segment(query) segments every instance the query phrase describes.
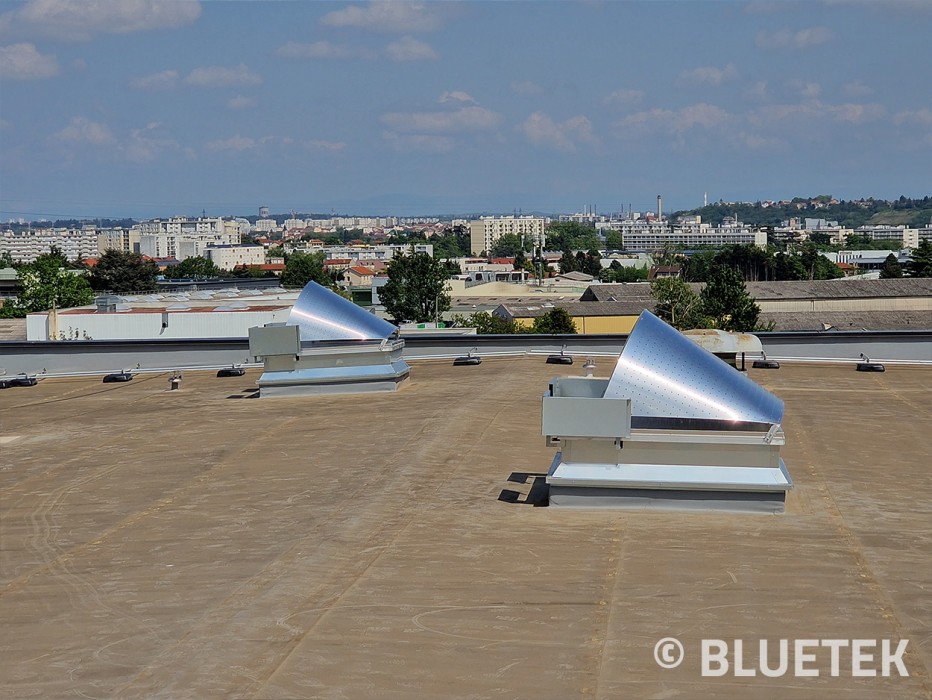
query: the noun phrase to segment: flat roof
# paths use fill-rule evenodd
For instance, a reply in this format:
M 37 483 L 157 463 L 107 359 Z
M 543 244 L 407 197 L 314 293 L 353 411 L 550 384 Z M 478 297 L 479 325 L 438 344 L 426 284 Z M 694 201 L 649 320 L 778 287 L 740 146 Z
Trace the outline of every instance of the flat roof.
M 902 297 L 923 297 L 932 295 L 932 279 L 921 278 L 871 279 L 840 278 L 832 280 L 796 281 L 746 282 L 747 291 L 756 301 L 789 300 L 891 298 Z M 618 300 L 631 296 L 650 296 L 649 285 L 645 282 L 634 283 L 600 284 L 590 286 L 582 296 L 580 301 L 606 301 L 613 297 Z M 694 291 L 699 292 L 705 283 L 689 283 Z
M 930 473 L 932 371 L 890 366 L 885 374 L 855 373 L 853 366 L 785 366 L 779 371 L 752 370 L 751 376 L 786 402 L 784 458 L 795 483 L 784 515 L 554 509 L 534 506 L 555 450 L 540 437 L 540 398 L 552 376 L 583 373 L 582 367 L 548 367 L 541 358 L 487 358 L 478 366 L 452 368 L 449 361 L 414 363 L 409 386 L 394 394 L 254 400 L 256 372 L 222 380 L 207 372 L 185 372 L 181 391 L 168 392 L 167 374 L 140 375 L 127 384 L 100 384 L 100 378 L 45 379 L 37 387 L 0 390 L 0 612 L 5 694 L 37 697 L 476 698 L 840 698 L 927 697 L 932 693 L 932 509 Z M 903 661 L 910 676 L 851 678 L 849 655 L 842 649 L 841 676 L 831 677 L 828 653 L 817 655 L 818 678 L 701 677 L 698 656 L 702 638 L 730 640 L 829 639 L 909 639 Z M 654 662 L 654 645 L 665 636 L 681 640 L 687 659 L 676 669 L 664 670 Z M 596 375 L 609 376 L 612 358 L 599 358 Z

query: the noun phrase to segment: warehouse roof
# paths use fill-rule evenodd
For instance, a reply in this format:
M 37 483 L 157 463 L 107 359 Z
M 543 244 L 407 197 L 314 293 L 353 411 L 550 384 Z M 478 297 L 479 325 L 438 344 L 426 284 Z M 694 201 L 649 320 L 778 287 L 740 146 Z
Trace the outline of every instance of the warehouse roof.
M 646 309 L 653 311 L 655 303 L 652 298 L 649 302 L 634 300 L 594 302 L 536 300 L 532 303 L 507 303 L 499 305 L 495 310 L 496 314 L 508 318 L 535 318 L 546 314 L 556 307 L 564 308 L 572 317 L 609 316 L 636 316 Z
M 553 452 L 540 435 L 540 396 L 555 373 L 582 374 L 582 368 L 554 368 L 537 359 L 486 359 L 479 366 L 452 368 L 448 362 L 417 363 L 409 386 L 396 394 L 253 400 L 257 372 L 230 379 L 186 371 L 180 391 L 168 391 L 168 374 L 141 375 L 127 384 L 100 385 L 100 378 L 44 380 L 35 387 L 0 390 L 0 520 L 3 532 L 0 625 L 4 631 L 4 691 L 15 697 L 113 696 L 310 698 L 535 697 L 836 698 L 927 697 L 932 669 L 932 533 L 928 497 L 930 370 L 889 367 L 884 375 L 856 373 L 851 366 L 791 366 L 750 375 L 786 402 L 784 457 L 795 482 L 784 516 L 535 509 Z M 851 678 L 849 650 L 841 649 L 843 674 L 832 678 L 828 653 L 817 654 L 818 678 L 702 677 L 698 659 L 701 638 L 744 639 L 746 651 L 760 639 L 910 639 L 903 661 L 911 676 Z M 663 636 L 680 639 L 687 654 L 681 667 L 664 671 L 654 661 L 654 646 Z M 608 376 L 615 361 L 598 359 L 597 376 Z
M 908 278 L 873 280 L 860 280 L 848 278 L 835 280 L 760 282 L 747 282 L 748 293 L 757 300 L 836 299 L 890 297 L 923 297 L 932 295 L 932 278 Z M 589 287 L 579 300 L 584 301 L 606 301 L 634 297 L 650 297 L 649 283 L 594 284 Z M 691 283 L 691 287 L 697 292 L 702 288 L 703 284 Z
M 916 329 L 927 330 L 932 329 L 932 311 L 924 310 L 894 310 L 853 312 L 832 310 L 812 312 L 764 312 L 760 314 L 760 323 L 765 324 L 773 321 L 776 331 L 868 330 L 905 330 Z M 929 357 L 932 359 L 932 349 Z

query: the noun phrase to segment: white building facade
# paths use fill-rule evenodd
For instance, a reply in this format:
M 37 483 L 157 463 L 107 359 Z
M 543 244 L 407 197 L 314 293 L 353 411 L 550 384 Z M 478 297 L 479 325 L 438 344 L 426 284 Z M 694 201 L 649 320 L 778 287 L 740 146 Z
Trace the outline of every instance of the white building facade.
M 260 265 L 265 263 L 265 248 L 260 245 L 212 245 L 205 248 L 205 257 L 212 261 L 219 269 L 228 271 L 242 265 Z
M 211 218 L 187 219 L 180 216 L 166 220 L 155 220 L 143 222 L 135 227 L 140 232 L 139 252 L 151 258 L 174 258 L 180 260 L 196 256 L 205 256 L 205 249 L 211 245 L 240 245 L 242 238 L 244 224 L 239 221 L 220 218 Z
M 31 262 L 41 255 L 49 253 L 53 246 L 58 248 L 68 260 L 97 257 L 98 253 L 97 233 L 93 229 L 39 228 L 22 231 L 4 230 L 0 232 L 0 255 L 8 252 L 14 261 L 26 263 Z

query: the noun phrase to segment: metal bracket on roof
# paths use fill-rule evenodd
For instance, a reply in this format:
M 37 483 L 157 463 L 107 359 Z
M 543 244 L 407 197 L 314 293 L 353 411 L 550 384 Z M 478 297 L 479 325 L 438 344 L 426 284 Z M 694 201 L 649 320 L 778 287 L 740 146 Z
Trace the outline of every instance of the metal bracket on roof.
M 771 444 L 777 433 L 781 428 L 781 423 L 773 423 L 763 439 L 764 444 Z

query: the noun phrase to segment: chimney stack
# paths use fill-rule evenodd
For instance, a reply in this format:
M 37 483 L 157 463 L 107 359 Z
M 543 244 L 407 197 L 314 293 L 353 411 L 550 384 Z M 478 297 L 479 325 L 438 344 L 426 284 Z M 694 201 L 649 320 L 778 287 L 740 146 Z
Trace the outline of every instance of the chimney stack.
M 662 196 L 658 194 L 657 199 L 657 215 L 658 221 L 662 221 Z

